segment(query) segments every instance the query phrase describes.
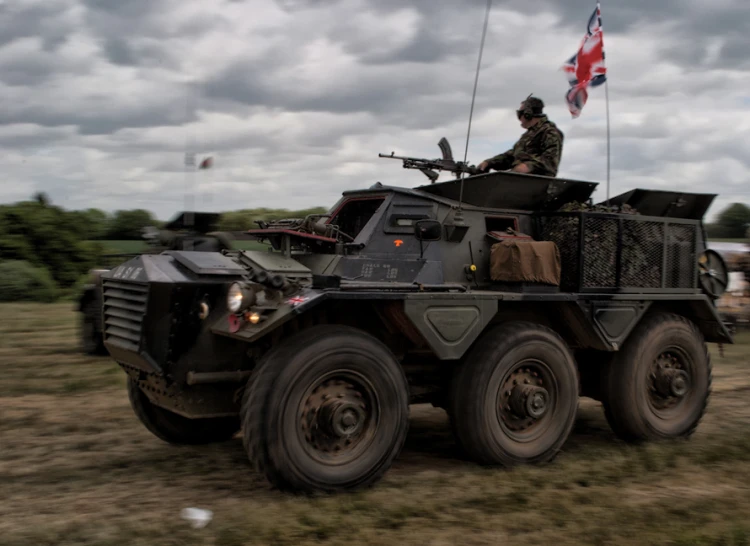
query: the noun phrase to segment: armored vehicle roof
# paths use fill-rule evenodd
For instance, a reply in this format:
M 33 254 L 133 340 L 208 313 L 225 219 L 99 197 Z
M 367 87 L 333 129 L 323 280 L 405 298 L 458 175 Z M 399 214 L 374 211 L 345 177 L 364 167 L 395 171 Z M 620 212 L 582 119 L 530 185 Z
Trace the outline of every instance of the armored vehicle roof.
M 461 180 L 457 179 L 410 188 L 387 186 L 377 183 L 366 189 L 345 191 L 343 196 L 390 191 L 429 199 L 446 204 L 456 204 L 460 201 L 470 207 L 528 211 L 554 211 L 571 202 L 587 202 L 599 183 L 508 172 L 494 172 L 486 174 L 470 176 L 464 179 L 464 188 L 461 196 Z M 666 217 L 701 220 L 717 195 L 642 189 L 635 189 L 609 199 L 609 204 L 613 206 L 629 205 L 644 216 Z M 598 204 L 604 205 L 608 202 L 604 200 Z
M 377 183 L 365 190 L 352 190 L 344 192 L 344 196 L 374 192 L 391 191 L 421 197 L 448 204 L 461 202 L 465 205 L 481 208 L 524 210 L 555 210 L 570 202 L 583 202 L 588 200 L 598 183 L 567 180 L 533 175 L 504 172 L 495 172 L 465 178 L 463 192 L 461 197 L 461 181 L 457 179 L 410 188 L 387 186 Z

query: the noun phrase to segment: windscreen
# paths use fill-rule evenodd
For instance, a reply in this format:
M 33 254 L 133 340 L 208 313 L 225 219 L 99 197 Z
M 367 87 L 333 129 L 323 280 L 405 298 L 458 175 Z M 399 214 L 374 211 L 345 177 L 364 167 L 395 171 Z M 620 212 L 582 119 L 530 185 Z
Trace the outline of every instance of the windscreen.
M 337 225 L 340 231 L 354 240 L 357 236 L 372 217 L 384 201 L 384 197 L 378 197 L 374 198 L 356 198 L 345 202 L 329 221 L 329 224 Z

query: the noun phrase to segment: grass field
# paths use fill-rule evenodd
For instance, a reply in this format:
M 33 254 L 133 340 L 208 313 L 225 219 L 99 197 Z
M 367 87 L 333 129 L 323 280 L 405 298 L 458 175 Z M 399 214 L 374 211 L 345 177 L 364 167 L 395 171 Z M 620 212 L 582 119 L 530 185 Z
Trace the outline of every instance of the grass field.
M 271 490 L 263 477 L 250 470 L 239 439 L 207 447 L 174 447 L 160 441 L 141 426 L 128 405 L 123 374 L 110 359 L 79 355 L 76 320 L 72 305 L 0 305 L 0 545 L 142 545 L 365 544 L 493 545 L 498 544 L 603 544 L 750 545 L 750 376 L 747 371 L 750 335 L 739 335 L 739 344 L 725 347 L 725 359 L 713 347 L 714 391 L 706 417 L 691 441 L 634 447 L 615 440 L 597 403 L 582 398 L 577 424 L 562 454 L 549 465 L 508 470 L 480 468 L 462 459 L 452 439 L 444 411 L 427 406 L 413 406 L 408 444 L 383 482 L 368 491 L 332 497 L 298 498 Z M 194 529 L 178 515 L 185 506 L 212 509 L 215 518 L 204 529 Z

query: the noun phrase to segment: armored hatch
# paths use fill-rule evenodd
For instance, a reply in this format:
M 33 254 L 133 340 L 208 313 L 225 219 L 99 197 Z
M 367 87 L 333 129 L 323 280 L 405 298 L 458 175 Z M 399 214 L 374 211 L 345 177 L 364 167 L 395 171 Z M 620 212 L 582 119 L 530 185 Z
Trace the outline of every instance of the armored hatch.
M 461 194 L 461 181 L 456 179 L 440 183 L 419 186 L 414 189 L 458 202 L 480 207 L 522 210 L 555 210 L 569 202 L 584 202 L 588 200 L 598 185 L 597 183 L 546 177 L 537 175 L 508 172 L 495 172 L 486 174 L 473 176 L 463 179 L 463 194 Z

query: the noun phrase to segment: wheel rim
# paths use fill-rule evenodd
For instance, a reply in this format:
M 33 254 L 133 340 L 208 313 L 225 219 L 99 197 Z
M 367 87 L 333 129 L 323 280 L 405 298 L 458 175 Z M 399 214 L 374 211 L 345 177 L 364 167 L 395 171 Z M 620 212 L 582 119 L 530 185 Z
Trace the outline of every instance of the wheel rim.
M 298 411 L 297 428 L 300 442 L 308 455 L 318 462 L 327 465 L 345 465 L 357 459 L 365 452 L 375 436 L 380 416 L 380 407 L 379 400 L 370 381 L 356 372 L 345 370 L 337 370 L 321 377 L 305 392 Z
M 654 414 L 661 419 L 668 420 L 680 416 L 685 405 L 689 403 L 694 391 L 693 385 L 694 375 L 691 362 L 686 353 L 679 348 L 672 346 L 663 351 L 652 361 L 646 381 L 647 385 L 647 398 L 649 407 Z
M 559 387 L 551 370 L 546 363 L 535 359 L 528 359 L 515 364 L 505 375 L 501 381 L 501 387 L 496 405 L 498 420 L 504 433 L 513 440 L 522 443 L 534 441 L 544 434 L 555 411 L 559 395 Z

